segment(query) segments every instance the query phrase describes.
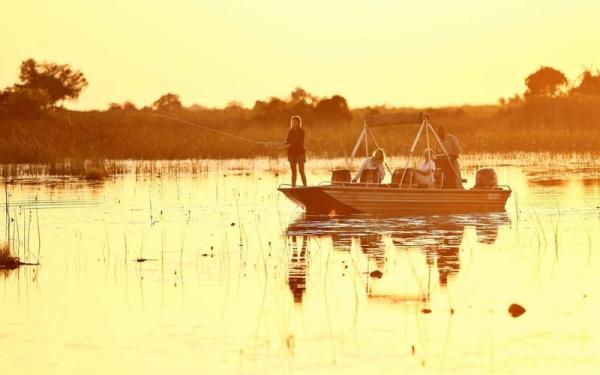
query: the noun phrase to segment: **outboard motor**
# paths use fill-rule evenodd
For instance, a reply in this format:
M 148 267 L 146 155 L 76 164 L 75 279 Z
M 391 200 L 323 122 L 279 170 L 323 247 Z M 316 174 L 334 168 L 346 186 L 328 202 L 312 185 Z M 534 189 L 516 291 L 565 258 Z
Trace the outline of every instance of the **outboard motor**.
M 337 169 L 332 171 L 331 180 L 332 183 L 349 183 L 351 180 L 351 174 L 349 170 L 347 169 Z
M 498 188 L 498 184 L 497 175 L 493 168 L 480 168 L 476 173 L 476 180 L 474 188 Z

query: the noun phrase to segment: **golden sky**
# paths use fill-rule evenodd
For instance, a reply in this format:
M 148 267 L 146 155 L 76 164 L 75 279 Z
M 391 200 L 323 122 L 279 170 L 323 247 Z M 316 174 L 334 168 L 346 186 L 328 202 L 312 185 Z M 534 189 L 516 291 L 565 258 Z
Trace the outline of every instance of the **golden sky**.
M 341 94 L 354 106 L 382 104 L 424 106 L 493 103 L 500 97 L 524 92 L 524 78 L 541 65 L 550 65 L 562 71 L 572 80 L 585 68 L 600 66 L 600 0 L 506 0 L 502 1 L 460 0 L 449 1 L 355 0 L 186 0 L 157 1 L 149 0 L 86 1 L 82 0 L 20 1 L 0 0 L 0 89 L 17 81 L 19 63 L 27 58 L 69 64 L 83 71 L 90 84 L 77 102 L 67 105 L 73 108 L 106 108 L 109 103 L 130 100 L 139 106 L 148 105 L 164 93 L 173 92 L 180 95 L 185 105 L 198 104 L 221 107 L 233 99 L 251 107 L 256 99 L 287 96 L 294 87 L 299 86 L 318 96 Z

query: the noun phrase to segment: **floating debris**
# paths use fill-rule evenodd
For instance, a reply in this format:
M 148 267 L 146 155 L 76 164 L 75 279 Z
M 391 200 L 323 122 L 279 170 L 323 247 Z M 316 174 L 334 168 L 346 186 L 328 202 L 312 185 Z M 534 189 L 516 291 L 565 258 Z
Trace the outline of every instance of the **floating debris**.
M 15 256 L 12 256 L 10 247 L 8 243 L 0 244 L 0 270 L 12 270 L 17 268 L 21 266 L 36 266 L 40 263 L 35 263 L 25 262 L 21 261 L 19 257 Z
M 508 311 L 513 318 L 519 317 L 519 316 L 523 315 L 526 311 L 526 309 L 520 305 L 518 304 L 514 304 L 514 303 L 509 306 Z
M 20 266 L 22 264 L 21 263 L 18 258 L 10 256 L 11 255 L 7 256 L 2 255 L 1 257 L 0 255 L 0 268 L 7 269 L 14 269 Z
M 370 273 L 370 275 L 372 278 L 376 278 L 378 279 L 382 278 L 383 274 L 380 270 L 375 270 Z

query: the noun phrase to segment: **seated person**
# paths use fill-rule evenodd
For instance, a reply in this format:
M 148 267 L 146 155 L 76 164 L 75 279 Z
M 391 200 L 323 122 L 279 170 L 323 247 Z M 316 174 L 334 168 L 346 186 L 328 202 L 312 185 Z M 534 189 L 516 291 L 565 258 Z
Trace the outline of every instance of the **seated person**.
M 377 169 L 379 173 L 379 182 L 380 184 L 385 175 L 384 161 L 385 155 L 384 157 L 384 152 L 382 149 L 378 149 L 373 152 L 371 157 L 366 159 L 361 166 L 352 181 L 352 182 L 356 182 L 360 179 L 362 174 L 365 169 Z
M 413 179 L 419 187 L 423 187 L 430 188 L 434 187 L 435 179 L 434 175 L 436 170 L 436 166 L 434 162 L 431 157 L 432 155 L 432 150 L 428 147 L 424 152 L 423 157 L 418 166 L 416 170 L 413 170 Z

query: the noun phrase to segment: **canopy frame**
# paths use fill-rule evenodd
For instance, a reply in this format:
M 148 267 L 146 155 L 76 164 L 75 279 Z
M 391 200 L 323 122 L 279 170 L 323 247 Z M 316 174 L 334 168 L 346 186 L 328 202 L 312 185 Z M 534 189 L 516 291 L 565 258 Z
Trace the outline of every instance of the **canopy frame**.
M 420 125 L 410 149 L 406 164 L 399 185 L 401 189 L 407 171 L 419 140 L 424 132 L 430 160 L 432 151 L 430 141 L 430 132 L 443 152 L 443 155 L 450 159 L 449 155 L 441 140 L 429 120 L 429 114 L 422 112 L 418 114 L 397 114 L 377 115 L 378 117 L 370 116 L 365 116 L 364 125 L 351 154 L 349 165 L 351 165 L 363 140 L 365 145 L 365 157 L 370 157 L 369 152 L 368 139 L 370 136 L 376 148 L 380 148 L 379 144 L 370 129 L 370 127 L 396 125 L 412 125 L 416 124 L 413 120 L 421 118 Z M 460 174 L 450 161 L 450 166 L 457 179 L 461 180 Z M 392 174 L 390 167 L 385 163 L 387 169 Z

